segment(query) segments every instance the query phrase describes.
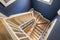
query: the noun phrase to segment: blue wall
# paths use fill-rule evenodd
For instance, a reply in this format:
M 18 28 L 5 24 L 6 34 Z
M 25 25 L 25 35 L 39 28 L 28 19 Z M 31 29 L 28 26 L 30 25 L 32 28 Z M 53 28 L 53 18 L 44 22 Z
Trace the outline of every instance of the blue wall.
M 60 7 L 60 0 L 53 0 L 53 1 L 52 5 L 48 5 L 44 3 L 40 2 L 36 0 L 32 0 L 32 4 L 33 2 L 32 7 L 39 12 L 46 18 L 50 20 L 51 20 L 57 15 L 57 11 Z
M 8 16 L 19 13 L 28 11 L 30 7 L 30 0 L 16 0 L 16 1 L 7 7 L 3 7 L 5 6 L 0 3 L 0 12 L 1 12 L 7 16 Z
M 41 2 L 39 2 L 36 0 L 32 0 L 31 5 L 32 5 L 33 8 L 39 12 L 46 18 L 50 20 L 51 20 L 57 15 L 57 11 L 60 7 L 60 0 L 53 0 L 53 2 L 51 6 Z M 0 12 L 1 12 L 7 16 L 9 16 L 15 14 L 25 12 L 29 10 L 31 6 L 30 7 L 30 2 L 31 0 L 17 0 L 9 6 L 8 7 L 4 7 L 0 2 Z
M 47 40 L 60 40 L 60 16 L 55 17 L 57 18 L 57 20 L 54 26 L 53 27 L 53 28 Z

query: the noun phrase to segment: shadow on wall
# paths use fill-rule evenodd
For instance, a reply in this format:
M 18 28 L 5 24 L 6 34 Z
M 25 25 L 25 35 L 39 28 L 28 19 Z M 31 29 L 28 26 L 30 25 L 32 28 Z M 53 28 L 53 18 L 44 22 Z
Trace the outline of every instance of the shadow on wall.
M 52 20 L 57 14 L 57 12 L 60 7 L 60 0 L 53 0 L 53 1 L 52 5 L 50 5 L 40 2 L 36 0 L 32 0 L 32 4 L 33 2 L 32 7 L 39 12 L 46 18 L 50 20 Z
M 3 7 L 5 6 L 1 3 L 0 4 L 0 12 L 1 12 L 7 16 L 8 16 L 19 13 L 28 11 L 30 7 L 30 0 L 16 0 L 16 1 L 7 7 Z
M 53 28 L 47 40 L 60 40 L 60 16 L 55 17 L 57 18 L 57 20 L 54 26 L 53 27 Z

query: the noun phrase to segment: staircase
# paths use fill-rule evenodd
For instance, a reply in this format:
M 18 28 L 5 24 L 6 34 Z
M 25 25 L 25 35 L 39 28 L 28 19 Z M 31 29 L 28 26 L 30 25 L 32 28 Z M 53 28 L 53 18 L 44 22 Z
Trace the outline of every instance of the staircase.
M 0 18 L 0 40 L 12 40 L 12 38 L 6 29 L 5 26 L 2 21 L 2 18 Z
M 41 23 L 37 24 L 36 22 L 36 25 L 31 33 L 30 37 L 34 40 L 38 40 L 40 36 L 41 36 L 47 25 L 46 23 Z M 39 21 L 38 20 L 38 22 L 39 22 Z
M 34 12 L 34 13 L 30 12 L 21 14 L 8 17 L 7 17 L 4 19 L 3 20 L 4 16 L 0 15 L 1 18 L 0 19 L 2 21 L 3 25 L 1 26 L 1 21 L 0 24 L 1 27 L 5 27 L 7 29 L 2 29 L 6 32 L 7 32 L 4 37 L 6 38 L 3 39 L 7 38 L 6 40 L 9 40 L 10 37 L 10 40 L 13 40 L 11 39 L 16 40 L 47 40 L 48 37 L 52 29 L 54 24 L 56 21 L 55 19 L 49 26 L 47 26 L 50 22 L 50 21 L 46 19 L 42 16 L 40 16 L 42 15 L 35 11 Z M 7 34 L 8 36 L 9 37 L 6 36 Z M 0 30 L 2 30 L 1 28 Z M 2 39 L 4 38 L 0 39 L 2 40 Z M 28 16 L 29 16 L 29 17 L 28 18 Z M 8 31 L 5 31 L 6 30 Z M 2 34 L 5 32 L 1 31 L 4 32 Z
M 17 16 L 14 16 L 8 17 L 4 20 L 5 24 L 9 27 L 6 27 L 6 28 L 10 34 L 13 39 L 14 40 L 39 40 L 39 38 L 42 38 L 40 40 L 45 40 L 46 34 L 47 36 L 46 27 L 48 31 L 48 26 L 46 25 L 48 25 L 50 21 L 46 19 L 42 16 L 40 16 L 42 15 L 37 12 L 35 10 L 33 14 L 31 13 L 25 15 L 25 14 Z M 28 16 L 29 16 L 29 17 L 28 18 Z
M 32 39 L 28 36 L 27 35 L 24 31 L 23 33 L 23 30 L 15 26 L 8 23 L 4 20 L 1 22 L 4 22 L 5 27 L 10 34 L 13 40 L 30 40 Z
M 12 26 L 11 27 L 12 29 L 15 33 L 19 39 L 20 40 L 30 40 L 29 37 L 27 37 L 25 33 L 20 29 L 20 30 Z
M 30 31 L 30 35 L 29 35 L 33 40 L 39 40 L 40 37 L 42 37 L 42 35 L 45 30 L 48 24 L 49 24 L 49 21 L 41 16 L 38 12 L 36 12 L 34 13 L 34 18 L 36 22 L 35 22 L 35 25 L 34 26 L 30 26 L 31 28 L 30 29 L 32 29 L 32 30 L 29 30 Z M 29 26 L 27 26 L 27 28 L 25 28 L 24 32 L 28 33 L 25 30 L 29 29 Z M 32 23 L 31 24 L 32 24 Z M 33 28 L 33 29 L 32 28 Z

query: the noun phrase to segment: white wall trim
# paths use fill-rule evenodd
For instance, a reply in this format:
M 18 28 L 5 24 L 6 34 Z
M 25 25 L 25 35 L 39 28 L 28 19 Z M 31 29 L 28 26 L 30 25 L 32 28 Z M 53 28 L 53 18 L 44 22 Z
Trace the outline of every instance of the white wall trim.
M 50 2 L 47 2 L 43 0 L 37 0 L 44 3 L 50 5 L 52 4 L 53 0 L 50 0 Z
M 4 0 L 0 0 L 1 3 L 6 7 L 10 5 L 11 4 L 17 0 L 10 0 L 10 1 L 6 3 Z

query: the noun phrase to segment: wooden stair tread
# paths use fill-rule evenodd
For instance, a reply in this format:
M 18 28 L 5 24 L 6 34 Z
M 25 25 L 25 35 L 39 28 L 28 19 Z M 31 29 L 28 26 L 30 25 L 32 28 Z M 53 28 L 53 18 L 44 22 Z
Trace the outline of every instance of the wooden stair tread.
M 30 31 L 33 26 L 34 22 L 32 23 L 25 29 L 24 30 L 25 33 L 31 32 Z
M 16 34 L 19 38 L 22 37 L 26 37 L 26 35 L 22 34 Z
M 24 39 L 19 39 L 22 40 L 31 40 L 27 38 L 22 38 Z
M 42 33 L 43 30 L 40 28 L 36 26 L 35 29 L 36 29 L 40 32 Z
M 20 29 L 12 28 L 14 32 L 18 32 L 22 33 L 22 31 L 18 30 Z
M 17 25 L 21 25 L 19 23 L 14 20 L 16 19 L 10 18 L 12 19 L 7 19 L 7 20 L 12 22 L 13 23 Z
M 0 21 L 0 40 L 14 40 L 12 38 L 6 29 L 3 23 Z
M 30 12 L 29 14 L 21 15 L 17 17 L 15 17 L 15 20 L 20 24 L 21 22 L 21 24 L 25 22 L 26 22 L 32 18 L 32 14 Z M 26 20 L 26 18 L 27 18 L 27 19 Z

